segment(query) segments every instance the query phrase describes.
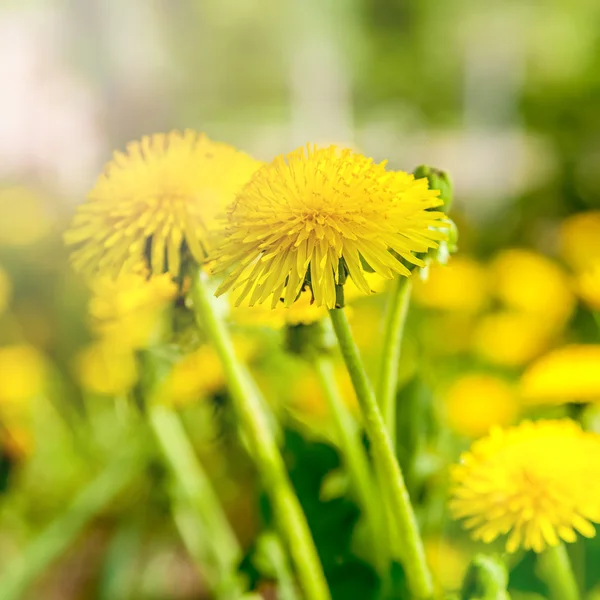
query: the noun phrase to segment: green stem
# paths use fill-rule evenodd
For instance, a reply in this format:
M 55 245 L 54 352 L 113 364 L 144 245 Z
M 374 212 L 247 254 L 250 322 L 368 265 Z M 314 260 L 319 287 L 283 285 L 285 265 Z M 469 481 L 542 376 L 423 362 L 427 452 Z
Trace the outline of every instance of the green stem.
M 141 461 L 137 449 L 128 448 L 125 454 L 119 453 L 101 473 L 76 495 L 70 505 L 33 540 L 17 559 L 10 563 L 0 579 L 1 596 L 3 600 L 21 600 L 28 588 L 34 581 L 51 563 L 62 555 L 75 541 L 88 524 L 110 504 L 114 499 L 139 473 Z
M 209 336 L 221 360 L 229 388 L 242 429 L 248 440 L 266 491 L 270 498 L 279 528 L 288 545 L 306 600 L 330 600 L 330 595 L 316 548 L 305 516 L 293 489 L 262 403 L 252 386 L 248 385 L 248 375 L 237 359 L 231 339 L 223 322 L 216 312 L 212 296 L 206 286 L 204 273 L 200 272 L 193 276 L 190 295 L 197 318 Z
M 414 597 L 420 600 L 430 598 L 433 594 L 433 586 L 431 576 L 426 563 L 423 547 L 416 520 L 400 467 L 398 462 L 372 387 L 361 360 L 358 349 L 352 336 L 347 317 L 343 309 L 333 309 L 329 312 L 345 363 L 349 373 L 364 417 L 366 430 L 372 444 L 381 484 L 390 501 L 403 546 L 403 563 L 410 588 Z
M 387 561 L 386 556 L 386 535 L 382 513 L 377 501 L 377 496 L 373 493 L 375 484 L 361 439 L 355 422 L 348 410 L 342 398 L 335 379 L 334 367 L 330 358 L 321 354 L 314 358 L 313 362 L 314 368 L 324 393 L 336 429 L 337 439 L 343 454 L 343 459 L 355 491 L 368 523 L 372 539 L 373 551 L 377 568 L 381 573 L 385 569 Z
M 268 533 L 261 538 L 261 542 L 263 545 L 264 552 L 270 561 L 276 576 L 278 585 L 277 588 L 279 600 L 298 600 L 298 593 L 296 587 L 295 581 L 288 562 L 288 558 L 282 545 L 279 537 L 275 534 Z
M 580 600 L 580 594 L 565 546 L 562 543 L 557 546 L 548 548 L 538 555 L 538 568 L 540 577 L 546 582 L 550 592 L 551 600 Z
M 240 546 L 207 475 L 204 471 L 189 440 L 186 432 L 176 412 L 165 406 L 153 403 L 149 411 L 149 418 L 151 426 L 178 488 L 182 492 L 185 502 L 174 498 L 172 503 L 175 521 L 178 526 L 184 542 L 202 574 L 207 570 L 206 555 L 211 554 L 217 566 L 218 577 L 212 577 L 214 591 L 218 598 L 236 598 L 240 596 L 240 583 L 237 577 L 237 569 L 242 553 Z M 202 544 L 191 532 L 182 530 L 181 522 L 193 523 L 194 533 L 204 532 Z
M 384 336 L 378 394 L 378 401 L 393 445 L 395 448 L 396 430 L 396 399 L 398 380 L 398 372 L 404 328 L 408 311 L 413 280 L 409 277 L 398 277 L 394 280 L 389 299 L 384 328 Z

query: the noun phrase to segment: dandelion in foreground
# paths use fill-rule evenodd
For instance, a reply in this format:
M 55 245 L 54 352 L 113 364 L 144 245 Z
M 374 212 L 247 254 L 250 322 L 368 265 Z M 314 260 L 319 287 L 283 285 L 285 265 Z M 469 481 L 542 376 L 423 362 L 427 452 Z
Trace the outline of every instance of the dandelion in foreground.
M 210 248 L 209 236 L 217 217 L 232 200 L 260 163 L 229 145 L 209 140 L 205 135 L 186 130 L 148 136 L 128 144 L 126 153 L 116 152 L 85 201 L 80 207 L 65 238 L 67 244 L 76 246 L 71 259 L 75 269 L 87 275 L 100 273 L 112 276 L 132 270 L 145 258 L 153 274 L 168 272 L 175 276 L 180 272 L 182 250 L 187 248 L 198 262 L 204 261 Z
M 444 213 L 428 210 L 442 204 L 436 190 L 430 190 L 426 179 L 416 179 L 407 173 L 387 171 L 384 163 L 376 164 L 373 160 L 352 152 L 332 147 L 321 149 L 307 147 L 279 157 L 256 172 L 229 209 L 223 245 L 216 255 L 216 271 L 234 268 L 217 291 L 217 296 L 231 289 L 238 290 L 236 305 L 246 301 L 250 306 L 270 299 L 274 308 L 282 297 L 284 305 L 290 307 L 309 279 L 316 306 L 336 307 L 336 285 L 343 285 L 347 274 L 364 295 L 372 292 L 364 272 L 372 270 L 388 280 L 397 275 L 409 276 L 410 271 L 406 263 L 423 266 L 423 261 L 415 255 L 436 247 L 445 234 L 435 229 Z
M 600 523 L 600 436 L 583 432 L 575 422 L 566 419 L 531 422 L 526 421 L 515 427 L 506 429 L 494 428 L 489 436 L 474 443 L 470 451 L 463 454 L 460 464 L 453 467 L 450 509 L 455 519 L 465 519 L 464 526 L 472 531 L 472 538 L 488 543 L 503 535 L 507 535 L 506 548 L 509 553 L 521 548 L 542 552 L 548 546 L 557 546 L 560 540 L 575 542 L 577 532 L 587 537 L 593 537 L 596 532 L 591 522 Z

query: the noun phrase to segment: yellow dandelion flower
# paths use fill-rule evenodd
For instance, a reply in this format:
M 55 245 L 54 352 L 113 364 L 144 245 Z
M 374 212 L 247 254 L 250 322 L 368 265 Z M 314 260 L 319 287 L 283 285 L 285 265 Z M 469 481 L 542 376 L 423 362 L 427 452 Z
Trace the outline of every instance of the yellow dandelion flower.
M 567 321 L 573 311 L 575 303 L 568 276 L 559 265 L 543 255 L 532 251 L 520 249 L 511 249 L 499 253 L 490 266 L 492 279 L 497 295 L 504 305 L 513 310 L 539 316 L 547 323 L 560 327 Z
M 329 407 L 322 387 L 312 368 L 301 373 L 300 377 L 289 386 L 290 395 L 289 400 L 289 407 L 296 416 L 307 419 L 316 419 L 320 421 L 330 418 Z M 335 363 L 335 377 L 342 398 L 347 407 L 353 414 L 358 415 L 358 404 L 352 383 L 346 370 L 342 364 Z
M 506 429 L 494 428 L 488 437 L 476 441 L 468 452 L 462 454 L 460 464 L 454 466 L 451 473 L 452 482 L 450 509 L 454 519 L 465 519 L 463 525 L 470 530 L 474 539 L 489 543 L 506 534 L 506 550 L 513 553 L 521 547 L 541 552 L 548 546 L 556 546 L 560 540 L 575 542 L 577 532 L 587 537 L 593 537 L 596 532 L 592 523 L 600 521 L 600 436 L 583 432 L 576 422 L 566 419 L 553 421 L 524 422 L 515 427 Z
M 75 358 L 74 363 L 75 372 L 82 387 L 89 392 L 107 396 L 124 394 L 132 389 L 138 379 L 138 369 L 133 351 L 128 348 L 123 348 L 104 341 L 99 341 L 91 344 L 81 350 Z
M 429 268 L 429 273 L 426 281 L 416 279 L 414 283 L 414 297 L 417 302 L 425 307 L 439 310 L 475 313 L 484 308 L 489 298 L 489 283 L 487 271 L 477 261 L 465 256 L 454 256 L 448 265 L 433 264 Z
M 31 400 L 42 393 L 47 375 L 47 364 L 45 359 L 35 347 L 25 345 L 0 346 L 0 410 L 4 415 L 16 413 L 20 414 L 27 409 Z
M 220 359 L 212 346 L 204 345 L 184 356 L 174 365 L 162 384 L 157 397 L 160 402 L 174 406 L 183 406 L 207 397 L 226 389 L 226 380 Z M 256 353 L 256 348 L 252 341 L 241 337 L 234 337 L 234 343 L 237 355 L 243 362 L 248 360 Z
M 545 403 L 556 404 L 567 402 L 584 402 L 600 400 L 600 345 L 569 345 L 564 347 L 554 350 L 540 358 L 528 367 L 521 379 L 521 393 L 525 401 L 535 404 L 541 404 Z
M 523 313 L 504 311 L 500 311 L 485 316 L 478 321 L 471 339 L 474 352 L 489 363 L 512 367 L 520 366 L 535 358 L 547 349 L 554 336 L 553 330 L 549 328 L 549 323 L 539 316 Z
M 451 591 L 460 589 L 462 582 L 471 558 L 471 554 L 455 543 L 437 536 L 433 537 L 428 537 L 424 539 L 424 548 L 427 561 L 431 569 L 434 580 L 436 585 L 440 591 Z
M 102 338 L 124 347 L 139 348 L 146 346 L 150 341 L 154 332 L 160 329 L 160 318 L 162 313 L 175 296 L 177 289 L 169 274 L 148 278 L 145 274 L 131 273 L 124 273 L 115 278 L 102 276 L 95 279 L 91 284 L 93 296 L 90 300 L 88 309 L 92 331 Z
M 445 236 L 431 226 L 439 225 L 443 213 L 427 210 L 442 204 L 437 191 L 429 190 L 427 181 L 402 172 L 387 171 L 384 163 L 378 164 L 350 150 L 340 150 L 332 146 L 322 149 L 307 147 L 277 158 L 257 171 L 230 207 L 223 246 L 215 256 L 217 271 L 235 267 L 217 291 L 217 296 L 231 289 L 239 290 L 236 303 L 246 302 L 251 306 L 271 298 L 271 306 L 275 307 L 283 295 L 284 306 L 292 306 L 309 275 L 316 306 L 336 307 L 336 284 L 344 283 L 346 272 L 365 295 L 372 292 L 364 274 L 364 262 L 382 277 L 390 279 L 398 275 L 408 276 L 411 272 L 401 261 L 423 266 L 423 261 L 414 255 L 438 246 L 436 242 Z
M 171 405 L 182 406 L 206 397 L 225 388 L 225 378 L 219 358 L 211 346 L 202 346 L 197 350 L 185 356 L 175 364 L 165 381 L 158 396 L 160 401 Z
M 297 299 L 291 306 L 287 307 L 280 301 L 273 310 L 269 305 L 262 304 L 251 307 L 242 305 L 236 307 L 233 296 L 230 295 L 231 308 L 230 313 L 230 319 L 237 324 L 248 326 L 268 327 L 274 329 L 280 329 L 286 325 L 309 325 L 317 322 L 328 316 L 325 306 L 317 306 L 312 295 L 309 290 L 304 290 L 299 295 Z M 383 292 L 388 282 L 372 272 L 364 274 L 373 294 Z M 365 295 L 349 280 L 345 285 L 345 303 L 351 303 Z M 354 310 L 346 309 L 350 318 L 354 314 Z M 368 331 L 372 338 L 372 326 Z
M 593 310 L 600 311 L 600 260 L 588 268 L 580 273 L 576 278 L 575 283 L 575 288 L 576 292 L 586 305 Z
M 592 263 L 600 261 L 600 210 L 595 210 L 574 214 L 562 222 L 560 230 L 560 242 L 561 253 L 567 263 L 576 271 L 586 270 Z
M 316 306 L 309 291 L 303 291 L 295 302 L 289 307 L 285 307 L 282 303 L 278 303 L 274 309 L 264 305 L 259 305 L 254 307 L 242 306 L 236 306 L 230 295 L 231 305 L 230 318 L 233 322 L 244 326 L 263 327 L 279 329 L 287 325 L 309 325 L 323 319 L 326 315 L 326 308 Z
M 518 406 L 515 393 L 510 384 L 503 379 L 490 374 L 480 373 L 468 373 L 455 380 L 446 391 L 442 398 L 444 409 L 449 426 L 458 434 L 474 438 L 487 434 L 492 426 L 504 426 L 511 425 L 516 419 L 518 412 Z
M 31 455 L 34 450 L 35 442 L 32 430 L 28 423 L 13 424 L 11 423 L 0 431 L 0 446 L 6 451 L 8 455 L 16 459 L 20 459 Z
M 72 255 L 72 265 L 85 274 L 104 273 L 111 275 L 131 270 L 148 255 L 152 274 L 158 274 L 167 270 L 176 277 L 180 271 L 182 248 L 187 248 L 198 262 L 204 261 L 209 250 L 209 236 L 217 217 L 258 167 L 260 163 L 227 144 L 211 141 L 205 135 L 188 130 L 183 133 L 154 134 L 128 144 L 126 153 L 116 152 L 88 196 L 87 201 L 81 205 L 65 238 L 67 244 L 77 246 Z

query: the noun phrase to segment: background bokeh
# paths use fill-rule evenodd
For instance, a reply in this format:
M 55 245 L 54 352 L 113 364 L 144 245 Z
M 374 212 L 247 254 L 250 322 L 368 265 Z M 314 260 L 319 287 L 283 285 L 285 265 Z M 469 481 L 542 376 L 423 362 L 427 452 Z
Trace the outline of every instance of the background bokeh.
M 600 420 L 593 401 L 600 400 L 599 310 L 600 306 L 600 3 L 594 0 L 476 2 L 472 0 L 305 0 L 301 2 L 266 0 L 47 0 L 5 1 L 0 8 L 0 300 L 0 401 L 2 456 L 0 467 L 0 565 L 19 555 L 117 449 L 128 445 L 132 435 L 130 396 L 140 378 L 134 350 L 164 309 L 160 301 L 125 314 L 116 339 L 91 327 L 88 313 L 102 321 L 102 304 L 89 305 L 90 290 L 70 271 L 60 235 L 113 150 L 147 133 L 192 128 L 232 144 L 265 161 L 307 142 L 346 144 L 404 171 L 425 163 L 449 170 L 456 185 L 452 216 L 460 228 L 459 252 L 448 267 L 432 267 L 429 283 L 416 283 L 401 367 L 400 448 L 412 493 L 423 500 L 422 521 L 431 564 L 440 588 L 456 589 L 473 547 L 446 514 L 446 468 L 468 444 L 495 424 L 510 425 L 525 416 L 577 414 L 594 429 Z M 106 509 L 36 583 L 25 598 L 126 600 L 197 599 L 208 597 L 168 514 L 169 484 L 154 450 L 146 449 L 148 460 L 130 489 Z M 209 347 L 195 347 L 166 383 L 165 397 L 181 409 L 186 425 L 244 546 L 249 549 L 260 521 L 255 476 L 233 433 L 221 369 Z M 231 312 L 241 354 L 249 361 L 261 387 L 290 430 L 289 448 L 329 440 L 330 428 L 318 384 L 304 363 L 283 351 L 285 334 L 268 322 Z M 375 375 L 385 297 L 378 295 L 352 304 L 352 322 L 368 364 Z M 543 587 L 514 571 L 514 593 L 544 594 Z M 339 381 L 351 408 L 353 396 L 340 368 Z M 600 560 L 600 550 L 589 541 L 588 556 Z M 578 574 L 593 588 L 590 572 Z

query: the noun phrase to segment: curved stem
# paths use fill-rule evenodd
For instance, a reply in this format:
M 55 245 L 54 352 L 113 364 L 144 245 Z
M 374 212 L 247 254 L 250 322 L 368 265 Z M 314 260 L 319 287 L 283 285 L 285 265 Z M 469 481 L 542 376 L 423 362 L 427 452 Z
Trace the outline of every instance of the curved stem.
M 538 561 L 539 575 L 546 583 L 549 589 L 552 600 L 580 600 L 580 594 L 565 546 L 562 543 L 555 547 L 548 547 L 542 553 L 538 555 Z
M 415 516 L 401 470 L 398 462 L 372 387 L 361 360 L 358 349 L 352 336 L 347 317 L 343 309 L 333 309 L 329 312 L 344 360 L 349 373 L 364 417 L 367 433 L 372 444 L 377 468 L 383 490 L 388 496 L 403 545 L 403 563 L 409 585 L 414 597 L 420 600 L 430 598 L 433 594 L 433 586 Z
M 209 336 L 220 358 L 237 414 L 244 432 L 248 439 L 252 454 L 262 478 L 264 487 L 272 503 L 278 526 L 286 541 L 299 577 L 300 584 L 307 600 L 330 600 L 330 594 L 314 542 L 304 514 L 293 489 L 263 406 L 253 387 L 248 384 L 248 376 L 236 357 L 232 342 L 224 324 L 217 314 L 211 294 L 205 285 L 205 276 L 201 271 L 193 275 L 190 295 L 197 318 Z
M 412 279 L 408 277 L 397 277 L 393 283 L 393 287 L 390 293 L 384 327 L 384 336 L 378 392 L 379 405 L 393 445 L 395 448 L 396 430 L 396 397 L 398 381 L 398 372 L 403 335 L 409 305 L 412 286 Z
M 375 483 L 357 427 L 341 396 L 336 382 L 333 363 L 329 357 L 319 353 L 313 360 L 313 365 L 320 383 L 336 428 L 337 440 L 343 453 L 343 459 L 354 489 L 366 518 L 371 534 L 375 564 L 381 573 L 387 565 L 386 551 L 386 536 L 382 514 L 377 502 L 377 497 L 373 492 Z
M 218 599 L 237 598 L 241 595 L 241 587 L 237 575 L 237 568 L 242 556 L 241 548 L 218 498 L 191 445 L 177 413 L 171 409 L 154 403 L 149 410 L 150 423 L 180 493 L 173 496 L 172 503 L 174 518 L 183 540 L 200 571 L 204 574 L 208 567 L 205 555 L 210 554 L 216 567 L 216 573 L 212 580 L 213 591 Z M 185 529 L 181 526 L 184 522 L 189 525 Z M 205 541 L 199 539 L 200 534 Z M 178 500 L 177 496 L 184 496 Z

